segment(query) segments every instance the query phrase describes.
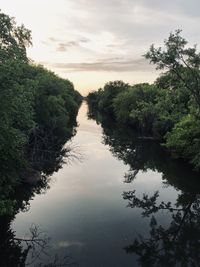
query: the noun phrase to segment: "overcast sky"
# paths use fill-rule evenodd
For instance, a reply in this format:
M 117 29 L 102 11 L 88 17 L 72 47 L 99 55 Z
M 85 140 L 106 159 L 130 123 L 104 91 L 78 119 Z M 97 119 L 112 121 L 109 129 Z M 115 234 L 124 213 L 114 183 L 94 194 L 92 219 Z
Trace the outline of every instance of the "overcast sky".
M 0 7 L 3 12 L 15 17 L 18 24 L 24 23 L 26 27 L 32 31 L 33 41 L 33 47 L 28 50 L 28 56 L 38 63 L 41 63 L 61 76 L 70 79 L 78 90 L 84 95 L 89 91 L 103 86 L 105 82 L 113 80 L 120 79 L 132 84 L 145 81 L 149 82 L 153 82 L 158 75 L 153 66 L 150 66 L 142 57 L 152 43 L 160 45 L 170 32 L 178 28 L 183 30 L 182 34 L 192 45 L 200 43 L 200 0 L 170 0 L 166 1 L 160 0 L 0 0 Z

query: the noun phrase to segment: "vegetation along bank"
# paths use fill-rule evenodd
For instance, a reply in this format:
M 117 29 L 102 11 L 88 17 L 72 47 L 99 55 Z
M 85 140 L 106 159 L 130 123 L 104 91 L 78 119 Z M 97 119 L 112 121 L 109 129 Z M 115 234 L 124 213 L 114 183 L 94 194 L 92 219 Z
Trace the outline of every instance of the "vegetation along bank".
M 168 39 L 164 41 L 164 48 L 156 48 L 153 44 L 144 57 L 155 65 L 158 70 L 164 71 L 153 84 L 143 83 L 131 86 L 121 81 L 116 81 L 105 84 L 104 88 L 101 88 L 88 94 L 87 99 L 91 113 L 99 113 L 103 116 L 109 116 L 120 125 L 126 125 L 131 126 L 140 138 L 159 140 L 171 153 L 173 157 L 185 159 L 191 163 L 195 169 L 200 169 L 200 72 L 200 55 L 196 47 L 188 47 L 187 41 L 181 36 L 181 31 L 177 30 L 169 35 Z
M 1 213 L 12 212 L 14 201 L 11 201 L 9 197 L 15 186 L 24 180 L 28 172 L 31 173 L 36 171 L 46 173 L 50 161 L 60 161 L 57 153 L 71 136 L 75 133 L 76 117 L 82 97 L 74 88 L 72 83 L 68 80 L 64 80 L 41 66 L 36 65 L 27 57 L 26 48 L 31 45 L 31 32 L 22 25 L 18 27 L 14 19 L 0 12 L 0 106 L 0 116 L 1 120 L 0 127 L 0 190 L 1 194 L 0 203 L 0 209 Z

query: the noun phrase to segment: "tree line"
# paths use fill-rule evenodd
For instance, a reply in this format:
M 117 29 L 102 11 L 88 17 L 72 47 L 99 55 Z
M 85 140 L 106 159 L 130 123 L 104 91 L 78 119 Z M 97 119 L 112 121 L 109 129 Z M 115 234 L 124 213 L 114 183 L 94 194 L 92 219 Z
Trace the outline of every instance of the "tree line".
M 35 169 L 44 172 L 45 167 L 51 160 L 58 161 L 61 154 L 57 153 L 69 138 L 75 133 L 76 119 L 77 112 L 82 99 L 81 95 L 75 90 L 73 84 L 68 80 L 62 79 L 52 72 L 39 65 L 34 64 L 27 56 L 27 47 L 32 46 L 31 37 L 31 33 L 24 25 L 18 26 L 13 18 L 1 12 L 0 13 L 0 121 L 0 190 L 1 194 L 0 203 L 0 209 L 1 213 L 7 212 L 9 208 L 13 209 L 13 203 L 9 206 L 9 195 L 13 190 L 13 186 L 23 181 L 27 170 Z
M 136 132 L 140 138 L 157 140 L 165 146 L 170 151 L 172 156 L 176 158 L 181 158 L 190 162 L 196 170 L 200 168 L 200 73 L 200 54 L 197 50 L 196 46 L 189 48 L 187 42 L 181 35 L 181 31 L 177 30 L 169 35 L 168 39 L 165 40 L 163 48 L 152 45 L 144 57 L 152 63 L 156 65 L 156 68 L 163 71 L 153 84 L 145 83 L 137 84 L 132 86 L 122 81 L 107 82 L 104 87 L 92 92 L 88 94 L 87 99 L 90 110 L 94 114 L 98 112 L 103 116 L 109 116 L 119 125 L 128 125 Z

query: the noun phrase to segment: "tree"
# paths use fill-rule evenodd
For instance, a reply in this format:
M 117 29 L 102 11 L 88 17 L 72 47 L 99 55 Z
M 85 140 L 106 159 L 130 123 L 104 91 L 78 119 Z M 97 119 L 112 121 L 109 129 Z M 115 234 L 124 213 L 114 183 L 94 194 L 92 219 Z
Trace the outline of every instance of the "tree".
M 27 62 L 28 61 L 26 53 L 26 47 L 30 46 L 32 44 L 31 41 L 31 31 L 25 28 L 24 25 L 18 26 L 17 26 L 15 21 L 14 18 L 12 18 L 5 14 L 0 12 L 0 61 L 1 63 L 7 60 L 18 60 Z
M 200 169 L 200 153 L 199 149 L 200 145 L 200 126 L 199 128 L 200 123 L 194 116 L 190 115 L 183 117 L 183 119 L 175 125 L 171 132 L 169 132 L 166 136 L 166 146 L 172 151 L 174 156 L 189 159 L 190 163 L 192 163 L 196 169 Z
M 24 166 L 24 146 L 27 140 L 29 129 L 34 126 L 33 115 L 33 99 L 34 89 L 33 82 L 25 76 L 28 65 L 28 59 L 26 53 L 26 49 L 31 43 L 31 32 L 22 25 L 17 27 L 15 20 L 4 13 L 0 12 L 0 115 L 1 119 L 0 132 L 0 162 L 2 167 L 0 172 L 1 178 L 1 184 L 5 182 L 9 177 L 13 179 L 14 173 L 17 177 L 17 170 L 19 170 L 21 166 Z M 7 171 L 7 175 L 1 175 Z
M 111 115 L 112 116 L 114 116 L 113 103 L 115 97 L 120 93 L 127 90 L 129 88 L 129 84 L 125 83 L 122 81 L 112 81 L 114 82 L 109 82 L 105 84 L 103 91 L 101 93 L 101 97 L 98 104 L 99 109 Z
M 181 30 L 176 30 L 175 33 L 170 33 L 168 39 L 164 41 L 164 49 L 160 47 L 157 48 L 153 45 L 151 45 L 150 50 L 145 54 L 145 58 L 157 66 L 157 69 L 166 69 L 174 73 L 177 77 L 184 85 L 193 97 L 196 103 L 198 110 L 198 116 L 200 113 L 200 54 L 197 50 L 196 46 L 189 48 L 187 46 L 187 42 L 184 38 L 180 36 Z
M 153 135 L 152 131 L 154 123 L 157 117 L 155 106 L 157 102 L 158 94 L 159 92 L 156 86 L 144 83 L 142 84 L 138 84 L 131 87 L 127 90 L 117 95 L 113 102 L 114 110 L 118 121 L 123 123 L 127 123 L 135 127 L 142 136 L 151 136 Z

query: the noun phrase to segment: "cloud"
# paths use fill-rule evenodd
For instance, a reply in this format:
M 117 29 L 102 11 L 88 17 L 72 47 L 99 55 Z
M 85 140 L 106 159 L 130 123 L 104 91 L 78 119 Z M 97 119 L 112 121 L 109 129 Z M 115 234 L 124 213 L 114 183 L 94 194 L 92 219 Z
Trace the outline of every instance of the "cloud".
M 57 42 L 57 38 L 56 40 L 54 37 L 50 37 L 47 39 L 51 42 Z
M 68 50 L 68 48 L 79 46 L 79 42 L 73 41 L 68 41 L 70 42 L 62 43 L 64 42 L 58 43 L 57 49 L 56 47 L 56 51 L 60 52 L 64 52 Z
M 59 247 L 63 248 L 67 248 L 73 246 L 80 247 L 84 246 L 84 243 L 79 241 L 72 241 L 67 240 L 63 241 L 60 241 L 58 244 Z
M 83 32 L 95 32 L 100 34 L 103 30 L 111 33 L 119 38 L 136 39 L 142 39 L 147 43 L 156 42 L 167 35 L 171 31 L 180 27 L 184 29 L 190 29 L 191 33 L 193 31 L 193 27 L 191 28 L 192 21 L 200 19 L 200 2 L 197 0 L 190 0 L 192 1 L 184 0 L 163 1 L 157 0 L 108 0 L 75 0 L 71 5 L 71 11 L 74 15 L 73 19 L 67 20 L 67 24 L 69 24 L 72 29 Z
M 95 83 L 99 85 L 104 80 L 119 76 L 130 81 L 136 79 L 132 74 L 133 70 L 137 72 L 137 81 L 144 82 L 149 77 L 155 74 L 153 66 L 149 66 L 145 60 L 139 57 L 147 51 L 153 42 L 157 46 L 162 46 L 164 38 L 167 38 L 170 32 L 176 29 L 183 29 L 182 36 L 186 38 L 191 45 L 200 43 L 200 29 L 198 26 L 200 22 L 200 0 L 171 0 L 167 1 L 153 0 L 59 0 L 59 5 L 56 1 L 42 0 L 5 0 L 7 1 L 0 0 L 2 10 L 11 15 L 16 17 L 17 22 L 23 22 L 26 26 L 32 30 L 34 47 L 28 49 L 28 56 L 37 62 L 43 62 L 48 67 L 64 77 L 69 76 L 72 81 L 82 88 L 84 83 L 88 87 L 94 87 Z M 91 77 L 90 71 L 97 73 Z M 144 75 L 140 74 L 144 71 Z
M 81 37 L 76 39 L 77 40 L 61 40 L 60 38 L 50 37 L 48 39 L 42 42 L 44 44 L 48 46 L 53 46 L 57 52 L 65 52 L 69 50 L 69 48 L 77 47 L 81 47 L 81 46 L 90 42 L 90 39 L 85 37 Z
M 88 38 L 83 37 L 81 38 L 80 39 L 81 44 L 82 43 L 86 43 L 90 42 L 90 39 Z
M 41 62 L 41 64 L 47 65 L 56 69 L 61 69 L 66 71 L 67 72 L 86 72 L 90 71 L 90 72 L 94 71 L 96 72 L 100 71 L 113 72 L 122 72 L 143 71 L 148 71 L 153 70 L 153 67 L 144 59 L 143 58 L 139 59 L 135 59 L 123 60 L 123 59 L 119 57 L 117 58 L 109 58 L 102 60 L 98 60 L 94 62 L 69 63 L 49 63 Z

